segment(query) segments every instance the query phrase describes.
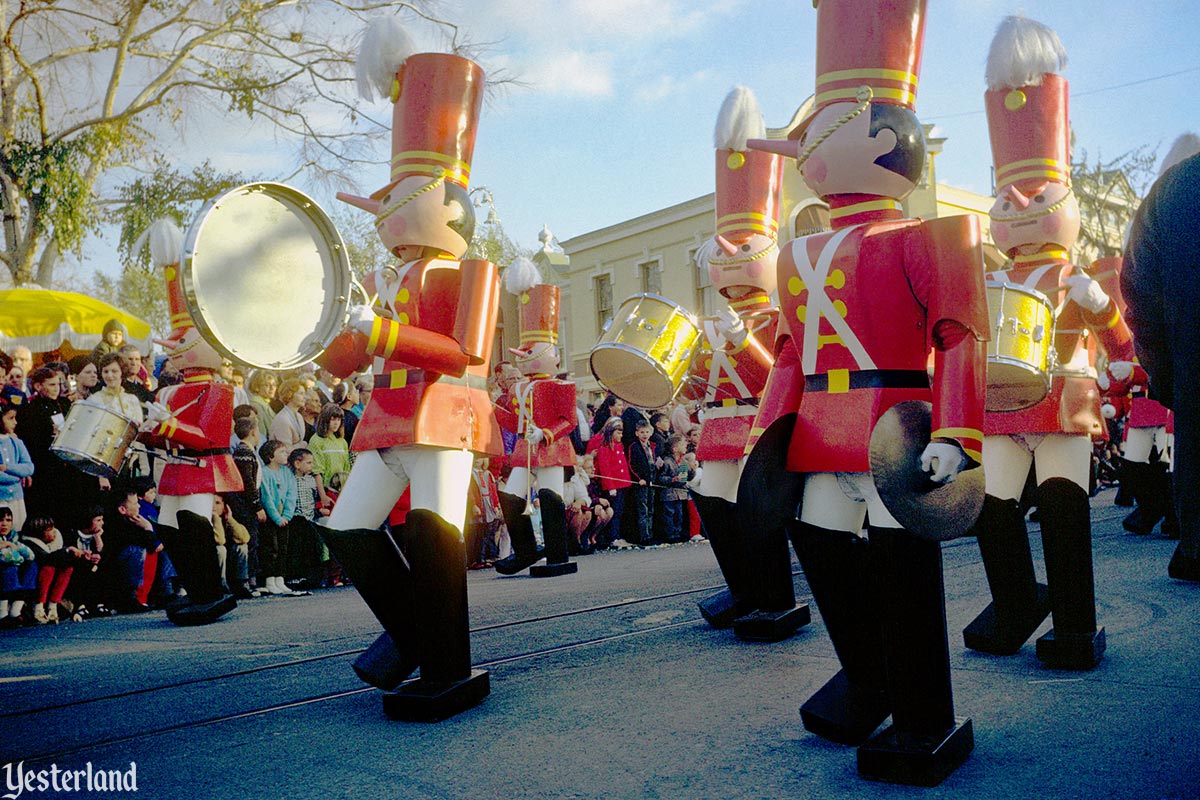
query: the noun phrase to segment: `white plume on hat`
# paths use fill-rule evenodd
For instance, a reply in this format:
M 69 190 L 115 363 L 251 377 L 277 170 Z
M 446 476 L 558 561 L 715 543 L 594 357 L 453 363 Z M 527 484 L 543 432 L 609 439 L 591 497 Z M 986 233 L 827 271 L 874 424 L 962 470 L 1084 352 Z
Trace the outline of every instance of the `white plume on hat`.
M 398 17 L 394 15 L 378 18 L 369 23 L 364 33 L 356 65 L 356 80 L 360 96 L 367 101 L 373 101 L 377 93 L 380 98 L 388 98 L 396 73 L 407 58 L 416 51 L 416 46 Z
M 765 138 L 766 132 L 765 123 L 754 94 L 747 86 L 736 86 L 728 94 L 722 104 L 714 131 L 714 148 L 747 151 L 746 140 L 752 138 Z
M 176 224 L 169 218 L 163 217 L 155 220 L 133 245 L 133 252 L 138 252 L 148 239 L 152 262 L 156 268 L 180 263 L 183 246 L 183 234 Z
M 1067 59 L 1065 49 L 1056 33 L 1046 25 L 1022 16 L 1008 16 L 999 25 L 992 41 L 987 59 L 986 70 L 986 82 L 990 91 L 1040 85 L 1045 74 L 1059 72 L 1065 67 Z
M 541 275 L 535 264 L 528 257 L 520 256 L 514 260 L 510 266 L 505 270 L 504 281 L 505 288 L 510 294 L 518 295 L 529 290 L 541 282 Z
M 1172 145 L 1163 159 L 1159 169 L 1159 176 L 1175 165 L 1195 155 L 1200 152 L 1200 137 L 1193 133 L 1189 132 L 1179 136 Z

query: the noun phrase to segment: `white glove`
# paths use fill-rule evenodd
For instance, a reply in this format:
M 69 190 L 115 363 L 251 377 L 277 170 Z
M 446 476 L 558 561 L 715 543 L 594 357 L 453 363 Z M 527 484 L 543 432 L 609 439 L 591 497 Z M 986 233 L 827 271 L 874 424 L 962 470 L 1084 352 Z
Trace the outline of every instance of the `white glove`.
M 938 442 L 930 442 L 923 451 L 920 462 L 922 471 L 931 473 L 929 477 L 932 481 L 942 484 L 952 482 L 956 476 L 966 465 L 966 456 L 958 445 Z
M 539 427 L 535 426 L 530 426 L 526 432 L 526 438 L 529 443 L 535 445 L 540 444 L 545 438 L 543 430 Z
M 1111 361 L 1107 367 L 1107 373 L 1113 379 L 1117 381 L 1126 381 L 1132 376 L 1134 366 L 1132 362 L 1126 361 Z
M 1101 406 L 1102 417 L 1107 420 L 1115 419 L 1116 415 L 1116 408 L 1111 404 L 1106 403 Z
M 1106 373 L 1100 373 L 1096 380 L 1098 388 L 1102 391 L 1107 391 L 1111 385 L 1111 381 Z
M 1070 287 L 1067 295 L 1067 299 L 1074 302 L 1086 310 L 1095 313 L 1102 312 L 1111 300 L 1097 281 L 1085 275 L 1071 275 L 1064 280 L 1064 284 Z
M 171 418 L 173 415 L 169 408 L 160 402 L 152 402 L 147 404 L 146 408 L 145 417 L 146 421 L 156 424 Z
M 746 339 L 746 330 L 743 322 L 732 310 L 725 308 L 718 312 L 714 321 L 714 327 L 728 342 L 736 347 L 741 345 Z
M 370 306 L 364 305 L 355 305 L 350 310 L 348 325 L 360 331 L 365 334 L 370 334 L 372 328 L 377 315 Z

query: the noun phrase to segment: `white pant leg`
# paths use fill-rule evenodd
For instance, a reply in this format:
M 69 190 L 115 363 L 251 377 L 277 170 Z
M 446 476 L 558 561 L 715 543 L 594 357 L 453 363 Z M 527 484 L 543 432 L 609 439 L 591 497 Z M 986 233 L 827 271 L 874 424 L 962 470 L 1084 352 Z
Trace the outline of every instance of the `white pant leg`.
M 1050 434 L 1033 450 L 1036 473 L 1036 480 L 1039 485 L 1049 479 L 1057 477 L 1069 479 L 1088 493 L 1090 485 L 1092 445 L 1089 435 L 1078 435 Z
M 177 496 L 171 495 L 159 495 L 160 510 L 159 515 L 159 522 L 169 527 L 178 528 L 178 522 L 177 515 L 179 511 L 190 511 L 207 520 L 211 519 L 213 511 L 213 493 Z
M 1128 461 L 1142 463 L 1149 463 L 1150 455 L 1156 439 L 1155 433 L 1159 430 L 1166 430 L 1161 428 L 1131 428 L 1126 428 L 1126 438 L 1122 448 L 1123 457 Z
M 1001 500 L 1019 500 L 1024 489 L 1033 455 L 1022 441 L 1017 441 L 1013 435 L 985 436 L 982 449 L 982 466 L 984 470 L 986 493 Z
M 740 473 L 740 463 L 736 460 L 705 461 L 702 469 L 700 484 L 696 491 L 700 494 L 709 497 L 720 497 L 730 502 L 736 502 L 739 477 Z
M 565 471 L 563 467 L 559 466 L 551 467 L 539 467 L 534 469 L 538 487 L 539 489 L 549 489 L 562 498 L 564 493 L 565 476 Z
M 325 518 L 324 524 L 336 530 L 367 529 L 377 529 L 387 518 L 390 511 L 409 484 L 407 474 L 397 475 L 383 460 L 379 451 L 362 451 L 357 454 L 349 477 L 329 517 Z
M 472 475 L 474 456 L 470 450 L 464 450 L 424 447 L 405 448 L 401 457 L 411 479 L 412 508 L 432 510 L 446 521 L 457 528 L 461 535 L 464 528 L 467 511 L 467 495 Z
M 828 530 L 844 531 L 860 534 L 868 506 L 864 499 L 855 499 L 847 495 L 841 484 L 837 473 L 808 473 L 805 479 L 801 509 L 801 521 Z
M 507 479 L 500 488 L 504 492 L 518 497 L 527 498 L 531 485 L 532 477 L 530 471 L 525 467 L 518 466 L 511 470 Z

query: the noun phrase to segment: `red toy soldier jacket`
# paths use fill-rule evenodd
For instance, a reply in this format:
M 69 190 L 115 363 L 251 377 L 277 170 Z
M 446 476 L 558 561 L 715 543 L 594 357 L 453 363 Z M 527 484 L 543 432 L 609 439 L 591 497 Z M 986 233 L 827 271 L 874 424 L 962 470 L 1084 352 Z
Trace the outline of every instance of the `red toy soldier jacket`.
M 748 334 L 740 346 L 734 347 L 717 335 L 710 320 L 704 323 L 704 330 L 710 346 L 698 360 L 692 374 L 707 387 L 704 396 L 704 420 L 696 457 L 701 461 L 740 459 L 750 438 L 755 419 L 759 411 L 759 400 L 765 387 L 774 359 L 770 350 L 775 338 L 779 313 L 765 293 L 757 292 L 747 297 L 729 302 L 730 307 L 742 320 Z
M 788 455 L 788 470 L 802 472 L 868 472 L 869 435 L 879 417 L 896 403 L 912 399 L 932 401 L 932 437 L 954 439 L 972 459 L 980 460 L 985 382 L 986 301 L 983 284 L 982 251 L 978 222 L 974 217 L 958 216 L 926 221 L 902 219 L 898 203 L 877 197 L 831 198 L 865 210 L 839 214 L 832 230 L 794 240 L 782 250 L 778 264 L 782 313 L 775 368 L 762 405 L 772 413 L 799 412 Z M 932 379 L 927 369 L 928 352 L 934 350 Z M 795 384 L 803 377 L 802 394 Z
M 516 382 L 512 393 L 502 396 L 496 408 L 496 418 L 502 428 L 519 436 L 510 458 L 512 467 L 534 467 L 573 466 L 575 454 L 569 436 L 577 426 L 575 383 L 549 378 L 535 377 Z M 536 445 L 530 445 L 526 437 L 529 425 L 544 429 L 546 437 Z
M 1082 335 L 1086 327 L 1097 337 L 1111 360 L 1131 361 L 1134 357 L 1131 335 L 1113 299 L 1108 306 L 1096 315 L 1071 302 L 1061 302 L 1056 312 L 1054 345 L 1061 368 L 1052 378 L 1050 390 L 1044 399 L 1030 408 L 1008 412 L 987 412 L 983 429 L 986 435 L 1045 433 L 1104 435 L 1107 429 L 1101 418 L 1099 394 L 1092 369 L 1092 359 Z M 1053 302 L 1064 295 L 1059 290 L 1063 280 L 1073 274 L 1077 268 L 1060 248 L 1028 256 L 1017 256 L 1011 269 L 987 274 L 988 281 L 1009 283 L 1040 291 Z
M 199 374 L 185 376 L 185 383 L 164 388 L 157 397 L 174 415 L 160 423 L 151 432 L 139 434 L 139 439 L 149 446 L 164 449 L 183 457 L 200 460 L 200 464 L 167 462 L 158 485 L 159 494 L 167 496 L 183 496 L 195 494 L 238 492 L 243 491 L 243 481 L 229 450 L 230 434 L 232 427 L 233 389 L 230 385 L 214 382 L 211 372 L 203 371 Z
M 351 449 L 360 451 L 412 444 L 471 450 L 482 455 L 504 455 L 502 440 L 486 387 L 499 304 L 499 279 L 495 265 L 480 259 L 460 262 L 426 258 L 400 267 L 400 284 L 393 304 L 395 320 L 377 317 L 367 344 L 367 352 L 383 361 L 376 371 L 374 392 L 357 427 Z

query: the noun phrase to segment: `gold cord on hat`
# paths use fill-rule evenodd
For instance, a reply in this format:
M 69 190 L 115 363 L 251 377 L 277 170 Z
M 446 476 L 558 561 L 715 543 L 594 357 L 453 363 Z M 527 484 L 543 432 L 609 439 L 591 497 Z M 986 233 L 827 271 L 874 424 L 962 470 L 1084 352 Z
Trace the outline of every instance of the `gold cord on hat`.
M 419 196 L 434 189 L 446 181 L 445 174 L 436 178 L 431 182 L 412 192 L 400 200 L 394 203 L 380 209 L 376 214 L 377 219 L 381 220 L 387 217 Z
M 859 115 L 869 106 L 874 94 L 873 90 L 867 84 L 858 88 L 855 97 L 857 103 L 856 107 L 839 117 L 800 153 L 796 160 L 796 168 L 799 169 L 821 144 L 839 129 Z

